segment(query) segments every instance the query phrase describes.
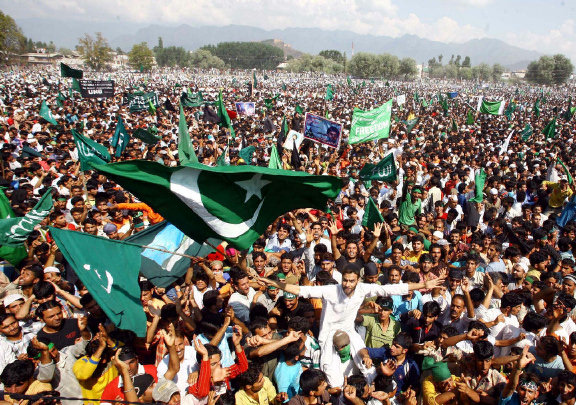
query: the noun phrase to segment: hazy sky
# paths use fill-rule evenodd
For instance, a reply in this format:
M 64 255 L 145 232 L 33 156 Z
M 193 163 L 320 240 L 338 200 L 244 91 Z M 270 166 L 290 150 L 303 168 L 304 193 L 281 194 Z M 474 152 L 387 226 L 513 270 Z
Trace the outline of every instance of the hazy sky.
M 341 29 L 366 34 L 386 35 L 396 37 L 405 34 L 413 34 L 430 39 L 446 42 L 462 42 L 475 38 L 489 37 L 500 39 L 523 48 L 546 53 L 564 53 L 576 63 L 576 0 L 291 0 L 72 0 L 0 0 L 0 9 L 17 19 L 32 17 L 100 21 L 125 21 L 166 25 L 175 25 L 185 23 L 192 25 L 221 25 L 236 24 L 254 26 L 266 29 L 293 27 L 317 27 L 325 29 Z

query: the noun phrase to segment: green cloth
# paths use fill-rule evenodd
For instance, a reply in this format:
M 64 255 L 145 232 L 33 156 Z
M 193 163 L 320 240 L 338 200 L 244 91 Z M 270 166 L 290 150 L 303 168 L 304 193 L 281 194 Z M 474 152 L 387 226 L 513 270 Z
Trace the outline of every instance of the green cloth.
M 230 131 L 231 136 L 234 140 L 235 136 L 235 132 L 228 114 L 226 109 L 225 108 L 222 97 L 222 91 L 219 92 L 218 100 L 216 104 L 217 109 L 217 113 L 220 120 L 220 124 L 222 124 L 227 127 Z
M 302 107 L 298 104 L 296 104 L 295 109 L 295 113 L 301 114 L 302 115 L 304 113 Z
M 132 135 L 136 138 L 137 138 L 148 144 L 153 145 L 160 141 L 160 138 L 157 137 L 153 135 L 153 134 L 142 128 L 137 128 L 133 133 Z
M 4 259 L 13 265 L 17 266 L 22 260 L 28 256 L 26 248 L 23 244 L 21 244 L 15 247 L 0 245 L 0 259 Z M 5 188 L 0 187 L 0 220 L 14 218 L 15 214 L 11 207 L 10 202 L 4 192 Z
M 383 138 L 388 138 L 390 132 L 392 105 L 393 100 L 392 99 L 379 107 L 369 111 L 364 111 L 357 108 L 354 109 L 353 114 L 349 138 L 349 143 L 352 144 L 371 141 Z
M 571 185 L 573 183 L 573 179 L 568 169 L 564 163 L 563 161 L 558 158 L 557 159 L 557 163 L 559 163 L 562 167 L 567 178 L 568 182 Z
M 556 117 L 554 117 L 545 127 L 542 131 L 543 135 L 545 135 L 547 140 L 548 139 L 553 138 L 555 137 L 556 129 Z
M 191 163 L 197 163 L 199 162 L 193 146 L 192 141 L 189 135 L 188 128 L 183 108 L 182 103 L 180 103 L 179 108 L 180 111 L 178 128 L 179 132 L 178 145 L 178 155 L 181 165 L 187 165 Z
M 71 130 L 78 152 L 78 156 L 80 163 L 80 170 L 84 171 L 93 170 L 93 165 L 104 164 L 112 159 L 106 147 L 89 138 L 82 136 L 74 130 Z
M 335 93 L 333 88 L 331 84 L 328 84 L 327 86 L 325 98 L 328 102 L 329 101 L 333 100 L 334 96 Z
M 60 250 L 79 278 L 108 317 L 118 328 L 133 331 L 139 337 L 146 337 L 146 317 L 140 299 L 139 276 L 141 247 L 121 241 L 113 240 L 92 235 L 85 233 L 59 229 L 51 227 L 49 232 L 56 242 Z
M 500 115 L 503 113 L 504 105 L 504 101 L 499 101 L 489 102 L 491 101 L 482 100 L 478 110 L 480 113 L 494 115 Z
M 255 147 L 251 145 L 244 148 L 240 150 L 238 154 L 240 158 L 244 160 L 246 164 L 250 165 L 255 151 Z
M 522 131 L 521 134 L 522 140 L 526 142 L 532 135 L 533 134 L 533 130 L 530 124 L 527 123 L 525 127 Z
M 72 80 L 72 84 L 71 89 L 78 92 L 81 92 L 81 88 L 79 83 L 77 79 L 73 78 Z
M 472 202 L 477 202 L 479 203 L 483 201 L 483 191 L 485 183 L 486 178 L 487 176 L 483 168 L 481 168 L 479 172 L 475 174 L 475 197 L 470 199 L 469 201 Z
M 268 168 L 273 169 L 283 169 L 283 165 L 278 153 L 277 147 L 273 144 L 271 148 L 270 159 L 268 164 Z
M 18 247 L 22 245 L 33 230 L 38 225 L 48 216 L 53 207 L 52 188 L 49 188 L 30 212 L 23 217 L 18 217 L 10 216 L 0 220 L 0 246 L 13 247 Z
M 253 87 L 256 88 L 257 88 L 258 84 L 258 81 L 257 80 L 255 70 L 253 73 Z
M 415 215 L 420 212 L 421 204 L 420 198 L 413 203 L 412 200 L 412 196 L 409 192 L 405 199 L 401 204 L 399 211 L 398 218 L 400 224 L 409 226 L 415 224 Z
M 39 115 L 48 122 L 54 125 L 58 125 L 49 108 L 45 100 L 43 100 L 41 106 L 40 110 Z
M 374 229 L 375 223 L 383 223 L 384 219 L 381 214 L 376 204 L 372 198 L 368 198 L 366 203 L 365 210 L 362 220 L 362 225 L 366 227 L 371 230 Z
M 151 115 L 155 115 L 156 113 L 156 108 L 154 104 L 153 104 L 151 100 L 148 100 L 148 111 Z
M 474 113 L 471 111 L 473 110 L 469 110 L 467 114 L 466 126 L 467 125 L 473 125 L 475 121 Z
M 537 98 L 534 105 L 533 110 L 533 111 L 537 118 L 541 117 L 540 116 L 540 107 L 539 109 L 540 102 L 540 98 Z
M 363 319 L 362 326 L 366 327 L 366 332 L 365 343 L 367 348 L 380 348 L 386 346 L 391 346 L 394 338 L 401 330 L 401 324 L 391 317 L 386 331 L 383 331 L 379 319 L 379 315 L 363 315 Z
M 338 351 L 337 352 L 340 358 L 341 362 L 341 363 L 345 363 L 347 361 L 351 359 L 351 349 L 350 345 L 345 346 L 345 347 Z
M 193 93 L 192 94 L 188 88 L 187 91 L 183 92 L 180 101 L 184 107 L 199 107 L 206 103 L 204 99 L 201 90 L 194 94 Z
M 155 92 L 143 93 L 145 92 L 135 92 L 135 93 L 128 95 L 126 99 L 128 106 L 130 112 L 136 112 L 144 110 L 149 110 L 151 109 L 150 105 L 152 104 L 155 107 L 159 105 L 158 96 Z
M 111 145 L 115 150 L 115 157 L 119 158 L 125 149 L 129 142 L 130 136 L 124 126 L 122 118 L 119 115 L 117 125 L 112 140 Z
M 504 113 L 508 120 L 510 120 L 512 119 L 512 115 L 516 109 L 516 103 L 515 103 L 512 101 L 510 101 Z
M 328 199 L 334 199 L 341 192 L 342 180 L 332 176 L 313 176 L 306 173 L 289 171 L 281 172 L 261 167 L 245 165 L 239 166 L 209 167 L 198 164 L 191 164 L 187 166 L 167 167 L 159 163 L 139 160 L 128 161 L 98 166 L 96 169 L 119 184 L 197 242 L 205 242 L 209 237 L 225 240 L 238 249 L 248 249 L 277 217 L 295 209 L 304 208 L 325 209 Z
M 363 167 L 359 173 L 359 178 L 365 181 L 368 180 L 375 180 L 389 182 L 393 182 L 397 180 L 397 171 L 394 157 L 394 153 L 389 153 L 377 164 L 366 163 Z
M 83 71 L 79 69 L 74 69 L 63 63 L 61 63 L 60 66 L 61 73 L 61 77 L 65 77 L 77 79 L 82 79 L 83 77 Z

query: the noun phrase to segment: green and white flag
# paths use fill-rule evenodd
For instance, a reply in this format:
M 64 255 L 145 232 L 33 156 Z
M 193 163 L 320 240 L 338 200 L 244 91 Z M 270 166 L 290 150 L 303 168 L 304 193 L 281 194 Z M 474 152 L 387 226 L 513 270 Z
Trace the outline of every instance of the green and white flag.
M 239 157 L 243 159 L 245 163 L 249 165 L 252 164 L 253 155 L 254 155 L 256 148 L 252 145 L 251 145 L 241 149 L 238 153 Z
M 146 337 L 146 317 L 140 300 L 139 273 L 141 262 L 141 247 L 133 244 L 100 237 L 85 233 L 59 229 L 51 227 L 50 232 L 60 250 L 79 278 L 108 317 L 118 328 L 133 331 L 139 337 Z
M 556 117 L 554 117 L 545 127 L 542 131 L 542 132 L 546 137 L 546 139 L 554 138 L 555 137 L 556 129 Z
M 57 122 L 53 116 L 45 100 L 43 100 L 41 106 L 40 110 L 39 115 L 48 122 L 54 125 L 58 125 Z
M 131 94 L 126 97 L 125 103 L 128 104 L 129 110 L 131 112 L 136 112 L 149 109 L 151 104 L 155 107 L 159 106 L 158 95 L 154 92 L 145 93 L 143 92 L 136 92 Z
M 349 143 L 352 144 L 360 143 L 388 137 L 390 131 L 392 104 L 393 100 L 392 99 L 377 108 L 369 111 L 365 111 L 355 108 L 353 114 L 351 128 L 349 138 Z
M 468 201 L 472 202 L 476 202 L 479 203 L 483 201 L 483 190 L 485 185 L 485 181 L 487 176 L 483 168 L 482 168 L 476 173 L 474 182 L 475 186 L 475 196 Z
M 119 115 L 116 128 L 111 142 L 111 146 L 115 149 L 115 157 L 119 158 L 125 149 L 129 142 L 130 136 L 124 126 L 122 118 Z
M 180 100 L 183 106 L 188 107 L 199 107 L 206 103 L 204 99 L 203 100 L 203 96 L 202 92 L 198 91 L 197 93 L 192 93 L 188 88 L 187 91 L 182 93 Z
M 5 260 L 12 264 L 12 265 L 16 266 L 24 259 L 28 256 L 26 248 L 22 243 L 16 247 L 0 245 L 0 259 Z M 15 217 L 15 213 L 13 211 L 11 207 L 10 203 L 3 190 L 6 188 L 0 187 L 0 220 L 10 219 Z
M 365 180 L 373 180 L 389 182 L 393 182 L 397 180 L 397 172 L 394 155 L 393 153 L 389 153 L 377 164 L 366 163 L 363 167 L 359 173 L 360 179 Z
M 80 164 L 80 169 L 84 171 L 93 169 L 93 165 L 99 165 L 104 164 L 110 161 L 111 157 L 106 147 L 89 138 L 82 136 L 74 130 L 71 131 L 77 147 Z
M 533 130 L 530 124 L 527 123 L 524 129 L 522 130 L 521 135 L 523 141 L 527 141 L 532 135 L 533 134 Z
M 473 111 L 471 110 L 469 110 L 467 114 L 466 126 L 467 125 L 473 125 L 475 121 L 475 117 Z
M 477 106 L 477 110 L 481 113 L 493 115 L 502 115 L 505 106 L 505 102 L 503 100 L 499 101 L 489 102 L 491 101 L 484 101 L 483 97 L 479 97 L 478 105 Z
M 180 111 L 179 122 L 178 157 L 181 165 L 186 165 L 190 163 L 198 163 L 198 159 L 196 154 L 188 131 L 188 127 L 185 116 L 183 108 L 182 103 L 180 103 L 179 108 Z
M 60 64 L 61 73 L 61 77 L 65 77 L 77 79 L 82 79 L 83 77 L 83 71 L 79 69 L 74 69 L 63 63 Z
M 268 168 L 277 170 L 279 169 L 283 169 L 283 165 L 281 160 L 279 156 L 277 148 L 275 144 L 273 144 L 271 148 L 270 157 L 270 159 L 268 164 Z
M 200 244 L 191 239 L 173 225 L 166 221 L 162 222 L 151 226 L 142 231 L 130 236 L 124 241 L 142 246 L 140 254 L 141 263 L 140 266 L 140 271 L 150 282 L 159 287 L 167 287 L 185 274 L 191 263 L 191 259 L 180 255 L 176 255 L 150 248 L 155 248 L 195 257 L 204 257 L 215 250 L 207 244 Z M 214 239 L 209 241 L 212 245 L 216 246 L 220 244 L 221 240 Z
M 330 176 L 313 176 L 306 173 L 289 171 L 283 172 L 266 168 L 244 165 L 238 166 L 209 167 L 198 164 L 176 167 L 167 167 L 159 163 L 139 160 L 135 160 L 98 166 L 98 170 L 132 193 L 195 241 L 203 243 L 210 238 L 225 240 L 239 249 L 248 249 L 277 217 L 291 210 L 302 208 L 313 208 L 324 209 L 328 199 L 337 197 L 342 186 L 341 179 Z
M 370 229 L 374 229 L 374 225 L 377 223 L 383 223 L 384 219 L 376 204 L 370 196 L 367 200 L 364 214 L 362 218 L 362 225 Z
M 52 188 L 49 188 L 31 211 L 27 213 L 24 217 L 17 217 L 2 219 L 0 219 L 0 246 L 5 246 L 16 247 L 22 245 L 26 240 L 29 235 L 34 229 L 50 212 L 53 206 L 52 192 Z
M 132 135 L 136 138 L 137 138 L 148 144 L 154 145 L 155 144 L 161 140 L 157 137 L 153 135 L 153 134 L 142 128 L 138 128 L 136 129 L 135 129 Z

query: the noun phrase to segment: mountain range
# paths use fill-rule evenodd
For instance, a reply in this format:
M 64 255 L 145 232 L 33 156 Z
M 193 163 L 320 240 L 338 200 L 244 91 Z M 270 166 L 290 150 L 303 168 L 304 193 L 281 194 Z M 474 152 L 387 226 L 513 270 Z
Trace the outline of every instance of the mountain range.
M 349 58 L 353 52 L 390 53 L 399 57 L 412 57 L 419 63 L 425 63 L 432 57 L 444 56 L 444 61 L 448 61 L 452 55 L 470 56 L 473 65 L 484 63 L 492 64 L 499 63 L 512 70 L 525 68 L 530 61 L 538 59 L 542 54 L 510 45 L 500 40 L 487 38 L 471 40 L 463 43 L 445 43 L 431 40 L 413 35 L 406 35 L 396 38 L 385 36 L 365 35 L 343 30 L 332 31 L 315 28 L 290 28 L 269 30 L 239 25 L 217 26 L 192 26 L 185 24 L 177 26 L 169 26 L 138 24 L 121 21 L 103 23 L 82 21 L 65 21 L 31 18 L 17 20 L 25 35 L 36 41 L 53 42 L 59 47 L 74 48 L 84 33 L 102 32 L 113 48 L 119 47 L 127 52 L 136 43 L 147 42 L 150 47 L 155 46 L 161 36 L 165 46 L 181 46 L 189 50 L 194 50 L 205 45 L 228 41 L 263 41 L 267 40 L 282 41 L 296 51 L 314 54 L 327 49 L 335 49 L 346 53 Z

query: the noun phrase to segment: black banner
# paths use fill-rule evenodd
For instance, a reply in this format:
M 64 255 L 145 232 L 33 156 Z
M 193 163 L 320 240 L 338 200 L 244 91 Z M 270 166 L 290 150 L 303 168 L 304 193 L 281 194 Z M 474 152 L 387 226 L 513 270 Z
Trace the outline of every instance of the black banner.
M 110 80 L 106 81 L 88 80 L 79 80 L 81 96 L 84 98 L 103 98 L 114 97 L 114 81 Z

